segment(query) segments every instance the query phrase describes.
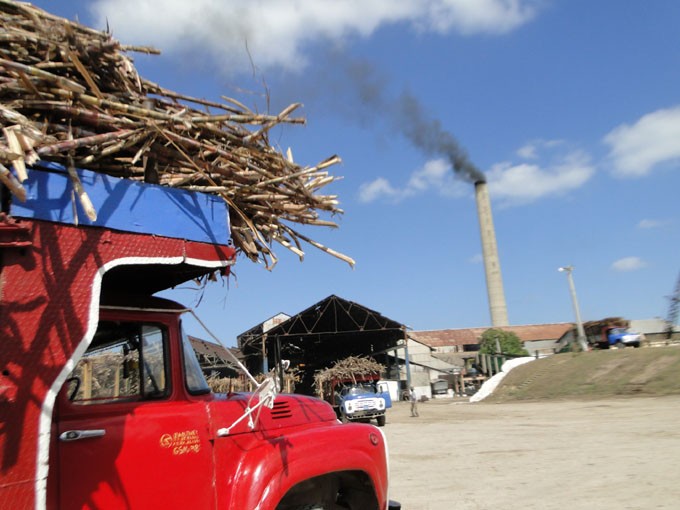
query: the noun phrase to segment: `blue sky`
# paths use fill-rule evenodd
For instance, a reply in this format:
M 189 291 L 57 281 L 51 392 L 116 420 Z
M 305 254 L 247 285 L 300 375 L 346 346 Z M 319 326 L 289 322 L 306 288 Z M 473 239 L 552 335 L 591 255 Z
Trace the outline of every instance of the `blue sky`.
M 321 1 L 116 0 L 72 1 L 34 1 L 35 6 L 99 29 L 107 25 L 122 43 L 155 46 L 162 56 L 133 55 L 139 74 L 172 90 L 203 98 L 234 97 L 256 110 L 276 113 L 293 102 L 301 102 L 307 126 L 286 126 L 272 133 L 270 142 L 284 152 L 289 146 L 298 164 L 313 165 L 336 153 L 344 160 L 330 172 L 344 177 L 328 191 L 338 195 L 344 212 L 337 230 L 306 229 L 305 234 L 357 260 L 354 268 L 309 246 L 303 263 L 281 246 L 274 246 L 280 262 L 271 272 L 243 257 L 238 260 L 232 279 L 209 286 L 201 295 L 191 289 L 173 291 L 170 295 L 192 307 L 227 345 L 234 345 L 236 335 L 280 312 L 294 314 L 331 294 L 365 305 L 416 330 L 489 326 L 490 320 L 472 184 L 454 173 L 446 157 L 416 143 L 427 127 L 452 136 L 489 183 L 509 320 L 514 325 L 573 321 L 568 282 L 558 267 L 571 264 L 583 320 L 614 316 L 637 319 L 666 316 L 680 265 L 680 8 L 676 0 L 407 0 Z M 192 323 L 189 333 L 205 337 Z

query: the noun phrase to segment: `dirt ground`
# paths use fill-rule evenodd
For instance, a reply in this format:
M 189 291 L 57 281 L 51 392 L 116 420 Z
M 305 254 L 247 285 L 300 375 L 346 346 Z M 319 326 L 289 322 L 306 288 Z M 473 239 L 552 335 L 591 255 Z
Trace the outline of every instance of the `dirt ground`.
M 638 397 L 589 401 L 556 401 L 496 404 L 459 402 L 445 399 L 418 403 L 420 418 L 410 418 L 409 402 L 398 402 L 389 410 L 384 430 L 390 447 L 390 498 L 401 503 L 404 510 L 567 509 L 680 509 L 680 396 Z

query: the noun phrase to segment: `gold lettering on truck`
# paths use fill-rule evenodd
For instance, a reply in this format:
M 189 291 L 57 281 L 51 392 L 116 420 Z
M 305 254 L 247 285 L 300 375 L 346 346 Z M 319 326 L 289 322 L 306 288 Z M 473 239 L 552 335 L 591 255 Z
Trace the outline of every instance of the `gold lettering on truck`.
M 201 447 L 198 430 L 195 429 L 186 431 L 162 434 L 159 441 L 160 447 L 167 449 L 171 449 L 173 455 L 181 455 L 199 452 Z

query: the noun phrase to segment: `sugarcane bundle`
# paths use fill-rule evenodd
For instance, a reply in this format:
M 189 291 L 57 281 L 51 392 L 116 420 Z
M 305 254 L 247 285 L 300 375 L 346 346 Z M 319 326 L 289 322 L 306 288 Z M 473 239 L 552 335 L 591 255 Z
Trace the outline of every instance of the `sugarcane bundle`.
M 220 377 L 217 375 L 209 375 L 206 380 L 213 393 L 250 392 L 255 390 L 254 384 L 247 377 Z M 298 368 L 284 370 L 283 379 L 284 386 L 280 391 L 287 393 L 294 393 L 295 385 L 301 381 L 301 372 Z M 264 381 L 266 376 L 263 374 L 258 374 L 254 376 L 256 381 L 260 382 Z
M 301 105 L 295 102 L 276 115 L 264 115 L 251 110 L 237 100 L 222 96 L 223 103 L 199 99 L 168 90 L 139 76 L 129 52 L 158 54 L 156 49 L 123 45 L 110 35 L 47 13 L 29 4 L 6 0 L 0 0 L 0 181 L 18 201 L 26 198 L 22 183 L 28 178 L 28 168 L 39 160 L 54 161 L 74 170 L 77 166 L 117 177 L 220 195 L 230 206 L 231 235 L 238 250 L 254 261 L 262 261 L 270 269 L 278 260 L 271 247 L 275 241 L 303 258 L 305 242 L 353 265 L 354 260 L 317 242 L 297 230 L 298 225 L 337 227 L 337 223 L 321 216 L 342 214 L 336 196 L 319 193 L 323 188 L 338 179 L 326 170 L 341 160 L 335 155 L 312 167 L 301 167 L 293 161 L 290 151 L 285 154 L 269 145 L 269 130 L 282 123 L 301 124 L 306 120 L 292 115 Z M 88 214 L 95 214 L 84 192 L 77 195 Z M 69 175 L 77 182 L 75 170 Z
M 600 335 L 605 328 L 617 327 L 618 328 L 629 328 L 629 321 L 621 317 L 610 317 L 600 320 L 588 321 L 583 323 L 584 332 L 588 335 Z
M 356 382 L 356 378 L 359 377 L 374 375 L 380 375 L 385 367 L 371 358 L 359 356 L 351 356 L 337 361 L 330 367 L 317 371 L 314 376 L 314 387 L 320 395 L 324 384 L 334 379 L 349 380 Z
M 216 375 L 212 375 L 205 378 L 211 390 L 215 393 L 249 392 L 253 391 L 254 387 L 251 381 L 246 378 L 220 377 Z

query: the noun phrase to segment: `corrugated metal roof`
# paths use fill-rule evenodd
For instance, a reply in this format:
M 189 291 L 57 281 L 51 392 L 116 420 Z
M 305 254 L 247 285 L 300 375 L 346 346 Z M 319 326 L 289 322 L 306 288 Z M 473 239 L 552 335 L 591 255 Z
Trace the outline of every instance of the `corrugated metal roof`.
M 231 363 L 232 359 L 226 352 L 227 349 L 221 345 L 201 339 L 192 336 L 188 336 L 192 346 L 197 353 L 206 356 L 210 356 L 218 358 L 226 363 Z M 229 348 L 229 351 L 239 359 L 241 359 L 242 355 L 239 349 L 235 348 Z

